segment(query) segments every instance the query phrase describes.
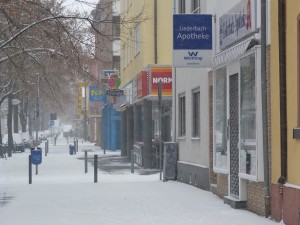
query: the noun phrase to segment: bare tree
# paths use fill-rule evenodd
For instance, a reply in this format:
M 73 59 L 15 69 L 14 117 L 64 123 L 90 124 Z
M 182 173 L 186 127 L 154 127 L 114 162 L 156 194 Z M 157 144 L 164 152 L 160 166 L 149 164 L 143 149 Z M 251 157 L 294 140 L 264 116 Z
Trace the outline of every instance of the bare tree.
M 19 114 L 22 126 L 22 131 L 26 130 L 27 118 L 34 114 L 36 74 L 39 74 L 41 78 L 40 86 L 42 102 L 47 102 L 47 108 L 55 108 L 63 110 L 65 104 L 69 104 L 73 99 L 70 93 L 74 92 L 75 84 L 79 81 L 84 79 L 98 82 L 87 69 L 87 65 L 94 59 L 101 60 L 101 55 L 95 55 L 95 48 L 99 47 L 99 51 L 108 51 L 102 46 L 95 46 L 94 35 L 96 34 L 104 39 L 112 39 L 111 35 L 103 34 L 99 28 L 99 24 L 106 24 L 117 23 L 108 15 L 112 14 L 112 9 L 106 10 L 107 14 L 99 18 L 94 18 L 90 15 L 66 11 L 62 1 L 56 0 L 1 0 L 0 5 L 0 104 L 9 96 L 14 97 L 18 97 L 21 102 L 19 106 Z M 146 19 L 141 10 L 141 13 L 132 18 L 116 22 L 127 26 L 138 23 Z

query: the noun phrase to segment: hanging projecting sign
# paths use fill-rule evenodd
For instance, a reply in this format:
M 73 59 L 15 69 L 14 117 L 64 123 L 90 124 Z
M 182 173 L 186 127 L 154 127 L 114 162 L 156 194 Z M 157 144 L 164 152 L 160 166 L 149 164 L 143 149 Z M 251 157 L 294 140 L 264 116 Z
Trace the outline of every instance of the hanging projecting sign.
M 148 93 L 148 76 L 147 71 L 141 71 L 137 76 L 137 98 L 139 98 L 147 95 Z
M 115 74 L 119 74 L 119 71 L 117 70 L 103 70 L 102 73 L 102 78 L 107 79 L 108 79 L 112 76 L 111 75 Z
M 151 81 L 152 79 L 151 88 L 151 93 L 152 95 L 156 95 L 158 94 L 159 86 L 160 81 L 162 84 L 162 93 L 160 93 L 164 96 L 171 96 L 172 94 L 172 68 L 170 67 L 152 67 L 151 70 Z
M 174 14 L 173 17 L 173 67 L 210 67 L 212 64 L 212 15 L 194 14 Z
M 223 15 L 219 19 L 219 39 L 220 49 L 223 49 L 232 44 L 238 41 L 256 30 L 255 15 L 254 4 L 254 0 L 243 0 L 236 5 Z
M 120 96 L 124 95 L 124 91 L 120 89 L 108 89 L 110 90 L 106 90 L 105 93 L 106 95 L 111 96 Z
M 106 100 L 105 89 L 100 87 L 94 86 L 89 86 L 89 100 L 90 102 L 99 101 L 105 102 Z

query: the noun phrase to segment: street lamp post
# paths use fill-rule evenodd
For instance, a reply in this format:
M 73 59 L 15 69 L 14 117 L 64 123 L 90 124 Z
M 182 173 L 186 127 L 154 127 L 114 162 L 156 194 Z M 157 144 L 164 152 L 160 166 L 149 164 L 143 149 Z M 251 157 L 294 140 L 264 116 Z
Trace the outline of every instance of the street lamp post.
M 161 101 L 162 95 L 162 83 L 161 80 L 158 84 L 158 99 L 159 115 L 159 166 L 160 176 L 160 180 L 162 180 L 162 140 L 163 142 L 162 137 L 162 105 Z
M 87 119 L 88 121 L 87 116 L 87 86 L 86 77 L 85 79 L 85 83 L 84 81 L 85 85 L 84 91 L 85 99 L 85 103 L 84 118 L 84 127 L 85 135 L 84 133 L 85 140 L 86 142 L 88 138 L 87 135 L 88 131 L 87 130 Z
M 36 98 L 36 115 L 35 113 L 36 117 L 35 123 L 36 133 L 36 143 L 38 143 L 38 137 L 39 121 L 39 93 L 40 79 L 39 75 L 37 75 L 36 86 L 37 91 Z

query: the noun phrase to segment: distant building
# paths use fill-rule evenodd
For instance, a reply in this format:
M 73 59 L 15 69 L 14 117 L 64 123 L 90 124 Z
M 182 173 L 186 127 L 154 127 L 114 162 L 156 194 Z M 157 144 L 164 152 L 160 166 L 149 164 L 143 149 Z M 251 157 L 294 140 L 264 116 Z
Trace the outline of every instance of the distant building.
M 114 99 L 110 96 L 105 97 L 105 90 L 110 89 L 108 82 L 112 74 L 119 75 L 120 65 L 120 24 L 119 5 L 118 1 L 108 0 L 101 0 L 92 12 L 94 20 L 102 22 L 95 22 L 93 24 L 98 31 L 94 31 L 95 35 L 95 58 L 92 67 L 93 72 L 100 83 L 95 83 L 89 84 L 94 87 L 100 87 L 103 91 L 102 95 L 106 98 L 99 100 L 90 101 L 89 105 L 90 113 L 89 119 L 90 135 L 90 141 L 95 142 L 103 148 L 113 150 L 120 149 L 120 116 L 114 107 L 112 107 Z

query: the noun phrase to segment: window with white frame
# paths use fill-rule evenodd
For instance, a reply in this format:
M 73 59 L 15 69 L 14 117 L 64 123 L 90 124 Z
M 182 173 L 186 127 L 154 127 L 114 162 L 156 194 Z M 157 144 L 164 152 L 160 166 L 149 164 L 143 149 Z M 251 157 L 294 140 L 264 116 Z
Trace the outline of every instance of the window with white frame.
M 179 1 L 178 5 L 179 3 L 178 8 L 178 13 L 182 13 L 182 14 L 186 12 L 185 5 L 186 5 L 186 1 L 184 0 L 179 0 Z
M 179 94 L 179 100 L 178 98 L 179 104 L 179 135 L 180 137 L 184 137 L 186 133 L 186 109 L 185 107 L 186 103 L 185 94 L 181 94 L 180 96 Z
M 140 33 L 140 24 L 138 24 L 135 28 L 135 54 L 138 54 L 140 51 L 140 38 L 141 40 Z
M 200 137 L 200 88 L 197 88 L 192 91 L 192 126 L 192 133 L 193 137 Z
M 245 57 L 240 60 L 241 69 L 240 84 L 240 172 L 250 175 L 257 175 L 257 167 L 256 163 L 257 159 L 256 142 L 256 92 L 255 57 L 254 53 Z
M 191 4 L 191 12 L 195 14 L 200 14 L 201 11 L 200 6 L 200 0 L 190 0 L 192 1 Z
M 220 68 L 215 71 L 214 78 L 214 117 L 214 143 L 215 149 L 214 154 L 215 166 L 217 169 L 226 170 L 227 168 L 227 110 L 227 73 L 227 69 L 225 65 L 224 67 Z

